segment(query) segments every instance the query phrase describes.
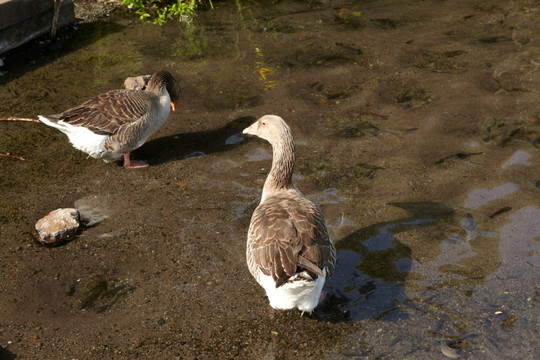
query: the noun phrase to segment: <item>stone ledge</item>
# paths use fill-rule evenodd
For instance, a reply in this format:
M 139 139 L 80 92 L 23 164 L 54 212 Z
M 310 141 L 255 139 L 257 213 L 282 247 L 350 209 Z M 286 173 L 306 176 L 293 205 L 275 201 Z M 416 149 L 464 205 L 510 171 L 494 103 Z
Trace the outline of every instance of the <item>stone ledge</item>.
M 54 5 L 52 0 L 0 0 L 0 54 L 17 47 L 31 40 L 50 32 L 54 10 Z M 60 12 L 58 22 L 59 27 L 75 22 L 74 7 L 72 0 L 61 0 Z

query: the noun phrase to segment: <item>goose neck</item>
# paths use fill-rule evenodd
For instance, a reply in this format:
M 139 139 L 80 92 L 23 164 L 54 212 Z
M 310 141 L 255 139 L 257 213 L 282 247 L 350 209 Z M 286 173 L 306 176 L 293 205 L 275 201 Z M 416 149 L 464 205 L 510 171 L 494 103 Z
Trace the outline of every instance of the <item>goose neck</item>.
M 287 137 L 279 141 L 272 143 L 273 155 L 272 167 L 265 183 L 264 189 L 269 191 L 282 190 L 288 189 L 292 187 L 292 178 L 295 162 L 295 149 L 294 142 L 292 138 Z

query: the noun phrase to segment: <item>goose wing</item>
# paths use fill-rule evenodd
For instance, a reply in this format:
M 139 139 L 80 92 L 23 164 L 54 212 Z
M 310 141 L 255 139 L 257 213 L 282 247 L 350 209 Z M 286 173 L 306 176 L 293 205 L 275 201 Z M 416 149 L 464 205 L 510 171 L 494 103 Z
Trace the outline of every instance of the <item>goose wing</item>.
M 247 249 L 250 272 L 256 277 L 259 269 L 264 274 L 272 277 L 278 287 L 299 271 L 306 271 L 314 279 L 318 276 L 323 276 L 321 269 L 326 266 L 328 278 L 332 275 L 335 266 L 336 258 L 335 249 L 329 237 L 324 219 L 319 209 L 310 201 L 306 199 L 272 198 L 259 205 L 253 215 L 249 231 Z
M 102 135 L 108 135 L 115 134 L 124 125 L 138 121 L 141 117 L 149 111 L 150 105 L 148 94 L 141 90 L 113 90 L 97 96 L 76 107 L 67 110 L 60 114 L 58 120 L 68 123 L 74 126 L 80 126 L 85 127 L 97 134 Z

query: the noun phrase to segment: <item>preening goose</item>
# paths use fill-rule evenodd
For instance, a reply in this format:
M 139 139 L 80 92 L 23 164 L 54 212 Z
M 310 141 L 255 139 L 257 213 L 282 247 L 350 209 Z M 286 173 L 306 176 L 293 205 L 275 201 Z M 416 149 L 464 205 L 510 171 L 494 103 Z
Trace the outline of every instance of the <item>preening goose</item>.
M 60 114 L 47 116 L 39 116 L 39 120 L 47 125 L 54 127 L 66 134 L 73 146 L 95 158 L 100 158 L 107 162 L 124 159 L 124 168 L 135 168 L 148 166 L 147 162 L 130 160 L 130 152 L 142 146 L 151 135 L 162 126 L 169 116 L 171 108 L 175 110 L 181 87 L 168 71 L 161 70 L 152 75 L 145 90 L 112 90 L 97 96 L 80 105 L 65 111 Z
M 336 252 L 328 233 L 324 218 L 319 208 L 300 193 L 292 183 L 292 178 L 295 161 L 295 151 L 294 140 L 289 127 L 281 117 L 273 115 L 265 115 L 244 130 L 243 134 L 254 135 L 266 140 L 272 145 L 273 155 L 272 167 L 264 185 L 260 203 L 253 213 L 248 233 L 247 246 L 247 262 L 250 272 L 264 289 L 273 308 L 283 310 L 297 308 L 301 311 L 311 313 L 318 303 L 325 280 L 331 277 L 336 265 Z

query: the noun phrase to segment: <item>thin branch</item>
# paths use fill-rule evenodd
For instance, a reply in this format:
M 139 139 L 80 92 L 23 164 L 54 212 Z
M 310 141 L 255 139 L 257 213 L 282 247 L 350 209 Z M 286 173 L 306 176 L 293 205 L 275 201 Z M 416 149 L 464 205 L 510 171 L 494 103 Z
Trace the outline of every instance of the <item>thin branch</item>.
M 37 119 L 29 118 L 11 117 L 0 117 L 0 121 L 20 121 L 33 122 L 40 123 L 42 122 Z
M 23 157 L 15 155 L 10 154 L 6 154 L 0 153 L 0 156 L 11 158 L 17 159 L 18 160 L 25 161 L 25 159 Z

